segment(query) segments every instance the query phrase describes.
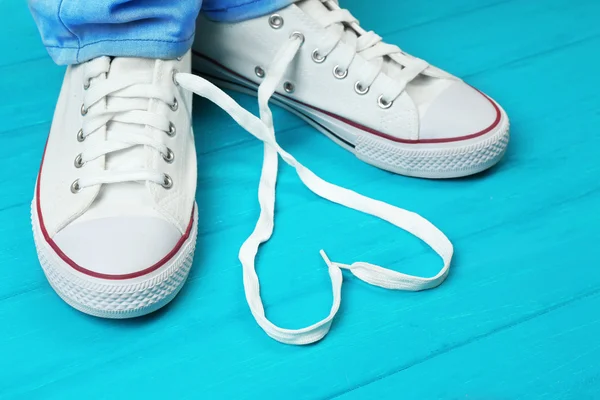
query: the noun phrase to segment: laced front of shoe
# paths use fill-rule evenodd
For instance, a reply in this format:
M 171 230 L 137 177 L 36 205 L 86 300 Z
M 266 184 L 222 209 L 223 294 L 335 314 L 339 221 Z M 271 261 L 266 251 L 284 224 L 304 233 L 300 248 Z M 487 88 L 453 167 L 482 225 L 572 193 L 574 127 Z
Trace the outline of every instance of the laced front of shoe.
M 133 74 L 107 79 L 111 64 L 111 57 L 101 57 L 90 62 L 85 71 L 84 96 L 80 114 L 84 116 L 82 129 L 78 132 L 77 139 L 85 144 L 86 139 L 94 135 L 106 135 L 106 139 L 84 147 L 83 151 L 76 157 L 74 163 L 77 168 L 85 168 L 85 164 L 98 158 L 131 149 L 137 146 L 144 146 L 160 155 L 168 163 L 172 163 L 176 155 L 163 141 L 145 134 L 148 127 L 164 133 L 165 136 L 174 136 L 176 127 L 165 114 L 148 111 L 148 100 L 159 100 L 175 112 L 179 106 L 174 91 L 174 85 L 158 85 L 154 83 L 147 83 L 143 76 Z M 71 189 L 74 193 L 91 186 L 128 182 L 154 182 L 169 190 L 173 185 L 172 178 L 165 172 L 134 166 L 142 163 L 129 162 L 134 168 L 126 166 L 107 169 L 79 178 L 72 183 Z M 116 127 L 106 134 L 107 127 L 113 123 Z
M 239 257 L 242 265 L 245 293 L 251 311 L 259 326 L 272 338 L 285 344 L 302 345 L 320 341 L 328 332 L 341 303 L 342 269 L 347 269 L 355 276 L 369 284 L 388 289 L 416 291 L 435 287 L 442 283 L 448 274 L 453 253 L 452 245 L 445 235 L 428 221 L 416 214 L 361 195 L 323 180 L 296 160 L 293 156 L 280 147 L 275 138 L 272 115 L 268 105 L 269 100 L 282 79 L 283 72 L 302 43 L 302 38 L 297 36 L 276 57 L 259 90 L 261 120 L 242 108 L 222 91 L 204 79 L 188 74 L 177 74 L 175 78 L 182 87 L 210 100 L 224 110 L 241 126 L 264 143 L 264 158 L 258 193 L 261 212 L 254 230 L 241 247 Z M 326 318 L 306 328 L 294 330 L 277 327 L 266 316 L 260 293 L 260 286 L 255 267 L 255 259 L 260 245 L 270 239 L 274 229 L 275 195 L 278 167 L 278 155 L 294 169 L 304 185 L 317 195 L 330 201 L 382 219 L 416 236 L 432 248 L 442 258 L 443 266 L 435 276 L 427 278 L 405 274 L 363 262 L 358 262 L 348 265 L 330 261 L 323 250 L 321 254 L 327 265 L 332 284 L 333 302 L 330 313 Z
M 377 94 L 377 105 L 383 109 L 387 109 L 391 107 L 396 99 L 403 93 L 407 85 L 420 75 L 425 73 L 434 76 L 443 76 L 432 69 L 427 62 L 405 53 L 397 46 L 383 42 L 382 37 L 372 31 L 366 32 L 361 28 L 357 19 L 346 9 L 341 9 L 335 0 L 310 0 L 322 2 L 327 8 L 328 12 L 315 12 L 311 13 L 319 25 L 323 26 L 330 35 L 324 35 L 321 44 L 312 51 L 312 60 L 317 63 L 323 63 L 338 47 L 341 43 L 345 43 L 350 51 L 343 50 L 336 55 L 337 62 L 332 71 L 333 77 L 337 79 L 347 79 L 350 69 L 356 67 L 361 69 L 356 73 L 359 77 L 354 83 L 355 92 L 359 95 L 364 95 L 368 93 L 376 79 L 382 74 L 388 73 L 396 78 L 385 87 L 383 92 Z M 304 34 L 300 32 L 294 32 L 285 46 L 292 47 L 299 51 L 300 47 L 294 45 L 297 37 L 304 41 Z M 359 56 L 368 63 L 359 65 L 353 62 Z M 306 2 L 305 6 L 310 6 L 310 2 Z

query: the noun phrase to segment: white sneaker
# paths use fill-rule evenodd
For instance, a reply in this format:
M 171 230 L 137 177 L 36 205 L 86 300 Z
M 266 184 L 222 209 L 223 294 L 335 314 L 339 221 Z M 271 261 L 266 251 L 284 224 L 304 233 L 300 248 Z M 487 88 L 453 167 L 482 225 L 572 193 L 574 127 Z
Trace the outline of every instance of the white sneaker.
M 376 33 L 364 31 L 348 11 L 340 8 L 335 0 L 302 0 L 273 14 L 238 23 L 213 22 L 199 16 L 194 47 L 194 70 L 221 86 L 252 94 L 257 94 L 257 87 L 272 75 L 278 75 L 277 68 L 284 68 L 283 80 L 277 84 L 273 102 L 295 113 L 361 159 L 373 165 L 399 174 L 429 178 L 449 178 L 470 175 L 491 167 L 502 158 L 509 140 L 509 121 L 504 111 L 493 100 L 455 77 L 401 51 L 398 47 L 384 43 Z M 277 52 L 295 52 L 295 57 L 286 65 L 272 65 Z
M 76 309 L 92 315 L 110 318 L 125 318 L 143 315 L 158 309 L 173 299 L 185 282 L 192 263 L 197 231 L 197 213 L 195 205 L 196 173 L 196 156 L 191 125 L 192 94 L 177 87 L 174 78 L 177 71 L 190 72 L 191 57 L 189 53 L 180 60 L 161 60 L 101 57 L 67 69 L 39 174 L 32 206 L 32 224 L 39 259 L 50 284 L 63 299 Z

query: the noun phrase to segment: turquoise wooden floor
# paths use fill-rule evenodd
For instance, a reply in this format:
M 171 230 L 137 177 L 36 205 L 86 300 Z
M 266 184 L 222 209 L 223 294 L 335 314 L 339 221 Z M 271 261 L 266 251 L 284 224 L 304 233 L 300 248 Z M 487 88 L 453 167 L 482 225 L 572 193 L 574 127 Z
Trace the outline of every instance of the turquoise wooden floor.
M 449 280 L 438 289 L 417 294 L 377 290 L 347 276 L 341 313 L 328 337 L 319 344 L 301 348 L 282 345 L 271 340 L 256 326 L 244 299 L 237 249 L 252 229 L 258 213 L 256 191 L 262 154 L 261 146 L 212 105 L 197 99 L 194 118 L 199 162 L 198 201 L 201 216 L 197 252 L 190 279 L 179 297 L 168 308 L 147 318 L 120 322 L 90 318 L 71 309 L 50 289 L 38 265 L 29 223 L 29 205 L 40 159 L 64 70 L 51 64 L 23 1 L 0 0 L 1 27 L 0 94 L 1 187 L 0 211 L 0 398 L 51 398 L 330 399 L 600 399 L 600 271 L 598 260 L 600 213 L 600 23 L 600 3 L 596 0 L 378 0 L 376 9 L 368 1 L 344 0 L 365 26 L 374 29 L 403 48 L 462 77 L 493 96 L 504 106 L 512 119 L 512 140 L 506 159 L 490 172 L 464 180 L 428 181 L 395 176 L 365 165 L 289 114 L 277 109 L 275 116 L 282 145 L 325 178 L 368 195 L 420 213 L 441 228 L 455 244 L 456 255 Z M 260 255 L 259 269 L 269 316 L 286 327 L 298 327 L 326 316 L 330 305 L 330 283 L 317 250 L 324 247 L 332 258 L 343 263 L 361 259 L 413 273 L 434 274 L 439 260 L 415 239 L 381 222 L 324 202 L 303 188 L 290 169 L 285 167 L 280 180 L 276 235 Z M 242 105 L 256 112 L 255 99 L 235 94 Z

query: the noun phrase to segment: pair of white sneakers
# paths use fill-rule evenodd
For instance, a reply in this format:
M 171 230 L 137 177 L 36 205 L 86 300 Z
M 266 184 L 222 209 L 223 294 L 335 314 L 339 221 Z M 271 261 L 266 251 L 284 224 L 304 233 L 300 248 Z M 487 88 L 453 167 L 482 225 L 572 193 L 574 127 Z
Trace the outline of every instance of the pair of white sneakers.
M 369 164 L 400 174 L 428 178 L 451 178 L 473 174 L 491 167 L 503 157 L 509 138 L 509 119 L 497 103 L 459 79 L 401 51 L 398 47 L 384 43 L 378 35 L 363 30 L 356 19 L 333 0 L 303 0 L 273 14 L 239 23 L 213 22 L 199 16 L 194 48 L 179 60 L 101 57 L 67 69 L 35 189 L 32 207 L 32 225 L 39 259 L 50 284 L 69 305 L 88 314 L 110 318 L 128 318 L 147 314 L 167 304 L 183 287 L 192 264 L 199 218 L 194 200 L 196 185 L 196 158 L 191 121 L 193 92 L 217 104 L 244 128 L 265 143 L 264 162 L 259 188 L 261 211 L 255 230 L 240 250 L 246 296 L 254 318 L 270 337 L 288 344 L 313 343 L 326 335 L 341 301 L 342 269 L 373 285 L 391 289 L 420 290 L 438 286 L 447 276 L 453 251 L 451 243 L 435 226 L 417 215 L 326 182 L 307 169 L 277 144 L 269 101 L 291 111 Z M 322 251 L 332 279 L 333 303 L 329 317 L 304 329 L 290 330 L 277 327 L 266 318 L 254 264 L 259 245 L 269 239 L 273 230 L 275 191 L 279 157 L 295 168 L 302 182 L 312 191 L 326 199 L 388 221 L 420 238 L 439 254 L 444 264 L 439 273 L 430 279 L 411 276 L 366 263 L 343 264 L 331 262 Z M 247 112 L 215 85 L 258 95 L 261 119 Z M 192 66 L 203 78 L 190 74 Z

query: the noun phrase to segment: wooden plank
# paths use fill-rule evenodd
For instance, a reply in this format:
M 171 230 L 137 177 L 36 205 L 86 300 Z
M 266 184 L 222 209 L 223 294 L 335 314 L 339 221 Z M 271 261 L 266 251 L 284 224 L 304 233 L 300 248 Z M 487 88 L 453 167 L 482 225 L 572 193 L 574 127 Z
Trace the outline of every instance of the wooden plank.
M 423 360 L 407 366 L 386 378 L 380 379 L 367 386 L 359 387 L 336 398 L 341 400 L 362 399 L 419 399 L 432 398 L 455 399 L 463 398 L 488 399 L 597 399 L 600 392 L 600 374 L 598 370 L 598 360 L 600 356 L 600 344 L 597 339 L 600 334 L 600 320 L 597 313 L 589 312 L 600 307 L 600 288 L 578 298 L 557 304 L 549 309 L 488 335 L 473 339 L 459 347 L 443 349 Z

